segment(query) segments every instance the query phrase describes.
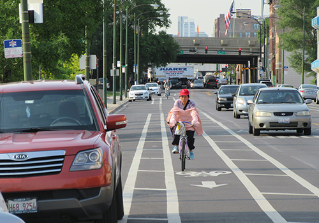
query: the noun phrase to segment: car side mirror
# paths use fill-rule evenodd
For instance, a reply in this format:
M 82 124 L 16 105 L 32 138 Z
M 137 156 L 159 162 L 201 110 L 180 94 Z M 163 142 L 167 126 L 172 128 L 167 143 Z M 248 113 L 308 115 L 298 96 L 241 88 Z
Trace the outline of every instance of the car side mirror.
M 123 128 L 126 127 L 127 121 L 127 120 L 125 115 L 117 114 L 115 115 L 108 115 L 106 119 L 106 124 L 107 128 L 106 131 L 111 131 L 117 129 Z
M 247 100 L 247 104 L 253 104 L 253 101 L 251 100 Z
M 312 99 L 306 99 L 305 103 L 306 101 L 306 104 L 311 104 L 312 103 Z

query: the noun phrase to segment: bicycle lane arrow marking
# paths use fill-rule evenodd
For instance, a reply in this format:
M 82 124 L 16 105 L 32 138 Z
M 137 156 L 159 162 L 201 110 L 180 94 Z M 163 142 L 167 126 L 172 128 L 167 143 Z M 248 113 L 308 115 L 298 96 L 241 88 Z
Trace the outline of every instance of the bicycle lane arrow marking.
M 215 181 L 202 181 L 202 185 L 196 185 L 192 184 L 190 185 L 195 186 L 202 187 L 212 189 L 218 187 L 228 185 L 226 184 L 219 184 L 217 185 Z

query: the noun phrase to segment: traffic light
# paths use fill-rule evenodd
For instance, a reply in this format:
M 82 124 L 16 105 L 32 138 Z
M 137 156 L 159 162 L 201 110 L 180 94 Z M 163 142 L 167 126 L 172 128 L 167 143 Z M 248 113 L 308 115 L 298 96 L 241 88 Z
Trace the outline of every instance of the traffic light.
M 238 54 L 241 55 L 241 48 L 238 49 Z
M 208 49 L 207 45 L 205 48 L 205 54 L 207 54 Z

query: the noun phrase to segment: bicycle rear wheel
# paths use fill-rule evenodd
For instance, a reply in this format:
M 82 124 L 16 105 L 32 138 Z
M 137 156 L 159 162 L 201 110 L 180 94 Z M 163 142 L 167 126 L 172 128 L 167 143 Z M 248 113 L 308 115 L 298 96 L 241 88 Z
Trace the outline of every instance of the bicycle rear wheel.
M 181 139 L 180 143 L 181 149 L 180 147 L 181 151 L 181 171 L 184 171 L 186 164 L 186 156 L 185 151 L 186 141 L 185 139 Z

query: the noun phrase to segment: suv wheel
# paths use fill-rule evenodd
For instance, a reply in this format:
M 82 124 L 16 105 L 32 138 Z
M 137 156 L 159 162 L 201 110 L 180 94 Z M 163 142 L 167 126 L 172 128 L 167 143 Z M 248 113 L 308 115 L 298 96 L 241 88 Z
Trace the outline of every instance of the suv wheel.
M 108 210 L 103 214 L 103 218 L 102 219 L 98 219 L 93 222 L 96 223 L 117 223 L 117 210 L 116 197 L 116 193 L 113 194 L 112 202 Z
M 304 131 L 304 135 L 311 135 L 311 128 L 305 128 Z
M 254 136 L 259 136 L 260 134 L 260 130 L 255 128 L 256 127 L 252 127 L 252 132 Z
M 120 220 L 123 218 L 124 214 L 123 197 L 122 185 L 121 176 L 120 176 L 117 188 L 116 189 L 116 193 L 115 191 L 116 196 L 117 212 L 117 219 Z
M 253 132 L 252 126 L 251 125 L 248 119 L 248 130 L 249 134 L 252 134 Z

